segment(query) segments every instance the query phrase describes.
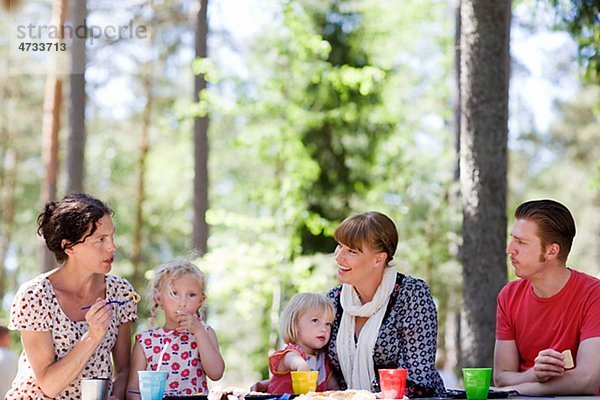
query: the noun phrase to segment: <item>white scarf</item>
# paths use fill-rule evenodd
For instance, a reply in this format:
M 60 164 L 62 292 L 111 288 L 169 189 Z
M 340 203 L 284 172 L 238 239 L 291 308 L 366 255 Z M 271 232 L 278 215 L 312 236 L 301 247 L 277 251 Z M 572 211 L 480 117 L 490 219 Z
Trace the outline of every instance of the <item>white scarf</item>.
M 344 311 L 341 320 L 336 345 L 342 372 L 348 389 L 358 389 L 371 390 L 371 385 L 375 377 L 373 358 L 373 351 L 387 306 L 396 281 L 396 270 L 392 267 L 385 267 L 382 280 L 371 302 L 362 305 L 357 293 L 351 285 L 343 284 L 341 292 L 341 304 Z M 369 318 L 362 328 L 358 337 L 358 344 L 354 341 L 355 329 L 356 316 Z

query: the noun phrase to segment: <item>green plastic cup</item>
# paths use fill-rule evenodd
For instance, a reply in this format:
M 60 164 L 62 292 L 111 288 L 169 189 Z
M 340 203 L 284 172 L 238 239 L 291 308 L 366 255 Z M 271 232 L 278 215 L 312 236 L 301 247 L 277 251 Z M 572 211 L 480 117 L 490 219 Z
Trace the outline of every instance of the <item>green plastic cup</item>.
M 463 368 L 463 377 L 467 400 L 483 400 L 488 398 L 489 389 L 491 381 L 492 372 L 492 368 Z

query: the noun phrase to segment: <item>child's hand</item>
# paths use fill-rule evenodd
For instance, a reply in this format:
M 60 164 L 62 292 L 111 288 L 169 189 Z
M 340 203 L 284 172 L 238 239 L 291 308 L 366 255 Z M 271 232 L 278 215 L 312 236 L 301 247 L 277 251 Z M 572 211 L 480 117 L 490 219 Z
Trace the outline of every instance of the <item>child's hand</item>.
M 292 362 L 290 366 L 291 366 L 290 370 L 295 371 L 311 371 L 311 369 L 307 362 L 301 357 L 298 354 L 296 358 L 295 356 Z
M 282 361 L 278 366 L 278 370 L 283 371 L 311 371 L 310 367 L 308 364 L 298 352 L 294 351 L 288 351 L 285 355 Z
M 253 385 L 251 386 L 250 391 L 257 392 L 267 392 L 269 383 L 270 383 L 270 380 L 263 380 L 257 382 Z
M 296 372 L 297 371 L 311 371 L 311 369 L 307 363 L 305 362 L 303 363 L 299 363 L 297 366 Z
M 180 329 L 186 329 L 190 331 L 193 335 L 201 329 L 205 329 L 202 320 L 194 313 L 190 313 L 180 308 L 177 312 L 177 322 Z

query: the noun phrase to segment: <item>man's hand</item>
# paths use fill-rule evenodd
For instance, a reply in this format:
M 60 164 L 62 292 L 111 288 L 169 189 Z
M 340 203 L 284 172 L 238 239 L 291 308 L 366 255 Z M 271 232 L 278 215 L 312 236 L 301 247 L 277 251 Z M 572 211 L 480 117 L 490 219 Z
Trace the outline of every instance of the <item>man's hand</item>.
M 565 370 L 564 355 L 557 351 L 552 349 L 546 349 L 539 352 L 538 356 L 536 357 L 534 366 L 532 368 L 536 381 L 543 383 L 554 377 L 558 377 L 562 376 Z

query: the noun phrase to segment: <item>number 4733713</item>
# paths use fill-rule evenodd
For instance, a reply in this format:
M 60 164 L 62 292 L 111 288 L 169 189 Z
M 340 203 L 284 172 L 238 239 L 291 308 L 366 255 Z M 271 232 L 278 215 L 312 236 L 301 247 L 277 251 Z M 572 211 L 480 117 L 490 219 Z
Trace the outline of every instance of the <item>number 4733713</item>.
M 59 43 L 43 42 L 37 43 L 39 42 L 21 42 L 18 47 L 18 49 L 24 52 L 32 51 L 36 52 L 53 51 L 66 51 L 66 43 Z

